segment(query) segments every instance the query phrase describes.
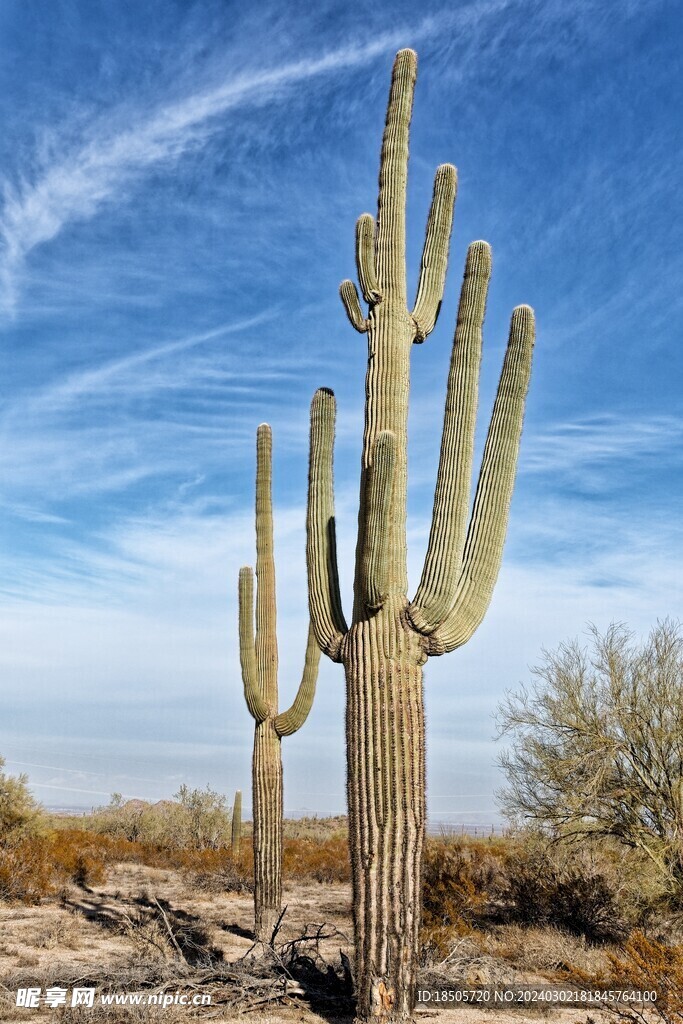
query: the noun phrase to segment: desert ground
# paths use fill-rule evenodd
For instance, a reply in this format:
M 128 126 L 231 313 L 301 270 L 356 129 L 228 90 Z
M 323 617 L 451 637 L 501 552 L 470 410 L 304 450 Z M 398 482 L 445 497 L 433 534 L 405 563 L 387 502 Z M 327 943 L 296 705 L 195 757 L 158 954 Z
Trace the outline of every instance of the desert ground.
M 347 883 L 306 881 L 285 886 L 286 911 L 275 944 L 281 968 L 277 975 L 267 968 L 252 941 L 253 905 L 250 892 L 207 892 L 184 872 L 130 863 L 110 865 L 105 882 L 94 885 L 71 884 L 36 906 L 0 905 L 0 1021 L 4 1022 L 169 1021 L 195 1019 L 215 1021 L 245 1020 L 258 1024 L 348 1024 L 354 1019 L 345 985 L 341 954 L 351 957 L 350 889 Z M 509 927 L 506 935 L 490 936 L 491 953 L 483 953 L 466 937 L 459 938 L 446 962 L 431 966 L 430 976 L 477 985 L 490 983 L 543 984 L 565 979 L 563 959 L 570 957 L 587 965 L 596 955 L 581 942 L 550 930 L 526 930 L 526 935 Z M 36 1009 L 16 1005 L 16 991 L 22 987 L 61 987 L 71 991 L 76 985 L 122 993 L 141 990 L 211 994 L 211 1006 L 51 1007 L 43 1005 Z M 603 1019 L 599 1013 L 570 1008 L 533 1012 L 499 1009 L 419 1007 L 415 1020 L 462 1024 L 539 1021 L 549 1024 L 585 1024 Z M 505 957 L 495 955 L 496 941 Z

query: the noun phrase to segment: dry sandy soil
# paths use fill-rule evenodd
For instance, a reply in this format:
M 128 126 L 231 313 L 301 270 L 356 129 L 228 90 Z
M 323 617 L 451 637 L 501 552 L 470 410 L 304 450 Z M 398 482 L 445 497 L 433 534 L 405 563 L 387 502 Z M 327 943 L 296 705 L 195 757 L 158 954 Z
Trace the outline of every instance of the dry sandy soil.
M 337 964 L 337 975 L 329 975 L 329 984 L 343 992 L 340 950 L 349 956 L 351 928 L 348 885 L 321 885 L 314 882 L 286 887 L 287 909 L 277 941 L 281 946 L 324 923 L 323 939 L 299 947 L 317 962 L 311 965 L 313 984 L 290 982 L 290 995 L 282 996 L 282 983 L 271 976 L 261 980 L 249 959 L 239 962 L 251 949 L 252 902 L 250 894 L 203 893 L 176 872 L 123 863 L 110 871 L 107 882 L 88 891 L 74 886 L 38 907 L 0 907 L 0 1024 L 44 1022 L 123 1022 L 232 1021 L 240 1019 L 251 1024 L 351 1024 L 352 1016 L 343 999 L 325 1004 L 310 994 L 325 987 L 327 964 Z M 186 1007 L 90 1008 L 16 1007 L 17 988 L 39 985 L 43 993 L 52 986 L 70 989 L 75 985 L 101 984 L 115 992 L 142 991 L 144 981 L 152 982 L 151 991 L 211 993 L 212 1005 L 191 1009 Z M 416 1021 L 450 1024 L 527 1024 L 587 1024 L 587 1012 L 576 1009 L 556 1009 L 534 1013 L 464 1007 L 428 1008 L 416 1011 Z M 507 983 L 541 984 L 549 977 L 541 972 L 523 974 L 509 967 Z M 481 984 L 493 980 L 485 964 L 472 961 L 471 984 Z M 182 941 L 186 957 L 196 954 L 196 964 L 187 964 L 173 944 L 173 934 Z M 598 1024 L 601 1014 L 591 1011 L 590 1018 Z

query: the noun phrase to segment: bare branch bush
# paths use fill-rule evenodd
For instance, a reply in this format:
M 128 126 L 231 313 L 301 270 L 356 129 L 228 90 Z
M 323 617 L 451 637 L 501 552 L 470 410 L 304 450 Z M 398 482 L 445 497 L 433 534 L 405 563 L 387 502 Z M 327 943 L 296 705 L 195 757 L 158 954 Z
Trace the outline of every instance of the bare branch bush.
M 561 644 L 556 651 L 543 651 L 543 662 L 534 669 L 535 683 L 507 696 L 498 711 L 501 734 L 510 737 L 512 744 L 499 760 L 507 776 L 507 787 L 500 795 L 507 816 L 539 826 L 553 837 L 572 841 L 606 837 L 639 852 L 652 866 L 660 891 L 673 897 L 683 890 L 683 635 L 679 624 L 666 619 L 655 627 L 641 645 L 623 624 L 614 624 L 603 634 L 591 626 L 589 648 L 583 647 L 576 641 Z

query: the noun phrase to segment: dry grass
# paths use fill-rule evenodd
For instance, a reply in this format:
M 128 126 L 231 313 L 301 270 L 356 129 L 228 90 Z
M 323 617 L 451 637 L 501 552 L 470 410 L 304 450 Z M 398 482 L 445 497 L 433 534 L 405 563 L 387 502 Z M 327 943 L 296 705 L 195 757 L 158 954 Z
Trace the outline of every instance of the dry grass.
M 496 927 L 482 937 L 482 944 L 489 954 L 512 965 L 517 970 L 527 973 L 536 973 L 562 980 L 578 968 L 593 976 L 606 968 L 611 947 L 597 946 L 558 928 L 545 926 L 525 927 L 514 923 Z
M 79 926 L 73 915 L 68 918 L 62 916 L 51 921 L 36 929 L 31 929 L 30 936 L 30 941 L 32 945 L 40 949 L 50 950 L 63 949 L 76 949 L 79 945 Z
M 307 1024 L 321 1018 L 307 1015 L 312 1007 L 344 1019 L 348 983 L 338 957 L 340 946 L 350 955 L 349 863 L 344 832 L 330 828 L 315 840 L 305 827 L 300 835 L 286 837 L 284 871 L 289 907 L 274 955 L 259 964 L 238 960 L 250 950 L 253 907 L 249 891 L 251 851 L 247 842 L 236 861 L 227 850 L 171 850 L 71 828 L 57 830 L 32 842 L 27 864 L 49 865 L 48 892 L 26 900 L 43 906 L 21 908 L 16 888 L 10 906 L 0 907 L 0 961 L 4 961 L 3 984 L 12 991 L 20 984 L 68 985 L 70 976 L 104 991 L 154 991 L 164 986 L 181 989 L 189 981 L 221 996 L 217 1019 L 228 1019 L 247 1008 L 257 1015 L 263 1007 L 297 1006 Z M 426 858 L 422 981 L 455 985 L 539 984 L 584 979 L 592 985 L 626 970 L 636 971 L 635 953 L 647 959 L 641 970 L 678 970 L 677 954 L 664 942 L 647 948 L 594 943 L 555 924 L 523 924 L 517 918 L 514 873 L 536 853 L 531 847 L 525 862 L 523 844 L 517 839 L 430 838 Z M 65 1021 L 147 1021 L 158 1018 L 158 1007 L 113 1008 L 55 1011 L 50 1019 Z M 673 989 L 662 1022 L 683 1024 Z M 167 1009 L 163 1018 L 173 1020 L 178 1011 L 187 1019 L 188 1010 Z M 0 1020 L 14 1021 L 13 1008 L 1 1008 Z M 14 846 L 14 864 L 21 864 L 20 847 Z M 683 965 L 674 980 L 683 989 Z M 541 874 L 542 859 L 534 860 L 534 871 Z M 334 925 L 306 924 L 323 919 Z

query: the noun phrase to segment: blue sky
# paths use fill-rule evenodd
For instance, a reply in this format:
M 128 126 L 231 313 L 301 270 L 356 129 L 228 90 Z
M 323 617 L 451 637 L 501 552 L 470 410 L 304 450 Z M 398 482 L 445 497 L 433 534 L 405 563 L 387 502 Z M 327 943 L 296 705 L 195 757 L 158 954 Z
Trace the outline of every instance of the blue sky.
M 98 805 L 113 791 L 151 799 L 167 797 L 183 783 L 249 790 L 251 725 L 241 694 L 236 632 L 237 568 L 253 559 L 254 429 L 266 419 L 274 428 L 282 703 L 291 700 L 301 669 L 305 641 L 304 524 L 308 406 L 315 387 L 329 385 L 338 395 L 337 500 L 342 567 L 349 566 L 354 543 L 365 363 L 364 342 L 349 326 L 337 296 L 339 281 L 353 275 L 354 220 L 375 205 L 378 159 L 391 64 L 396 48 L 413 45 L 419 56 L 408 193 L 409 280 L 415 283 L 434 168 L 447 160 L 459 168 L 459 190 L 445 299 L 436 331 L 414 352 L 410 442 L 410 576 L 415 587 L 426 545 L 448 362 L 464 254 L 471 239 L 486 238 L 495 252 L 481 385 L 480 435 L 486 430 L 512 306 L 525 301 L 537 309 L 538 341 L 505 562 L 489 616 L 467 648 L 427 664 L 430 811 L 437 820 L 493 822 L 498 778 L 492 713 L 504 690 L 526 681 L 542 649 L 581 632 L 587 622 L 625 621 L 642 634 L 659 616 L 681 617 L 682 284 L 680 10 L 661 0 L 563 3 L 516 0 L 414 6 L 402 2 L 239 5 L 227 2 L 5 0 L 0 6 L 0 560 L 1 752 L 12 772 L 28 771 L 36 795 L 49 805 Z M 288 813 L 338 812 L 344 805 L 342 669 L 326 663 L 309 723 L 284 745 Z

